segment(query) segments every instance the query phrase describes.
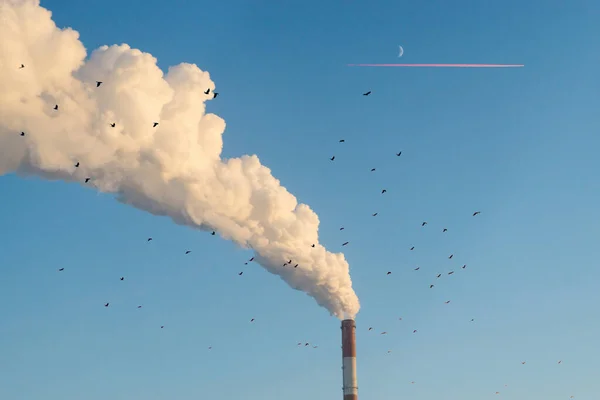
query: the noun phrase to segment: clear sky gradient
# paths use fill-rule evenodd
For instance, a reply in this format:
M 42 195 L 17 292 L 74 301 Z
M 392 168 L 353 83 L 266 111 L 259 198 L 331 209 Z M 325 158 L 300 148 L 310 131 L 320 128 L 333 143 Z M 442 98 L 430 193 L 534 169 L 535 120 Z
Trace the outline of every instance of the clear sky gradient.
M 333 251 L 345 251 L 362 308 L 357 318 L 359 397 L 365 399 L 479 400 L 488 398 L 545 400 L 600 399 L 598 336 L 600 203 L 599 73 L 600 3 L 594 0 L 468 1 L 270 1 L 42 0 L 59 26 L 76 28 L 89 52 L 102 44 L 126 43 L 156 56 L 161 68 L 188 61 L 210 72 L 220 96 L 207 109 L 226 119 L 224 157 L 256 153 L 290 191 L 320 214 L 320 241 Z M 0 178 L 0 400 L 174 400 L 178 399 L 315 400 L 342 399 L 340 323 L 312 299 L 255 265 L 242 265 L 253 254 L 221 239 L 136 210 L 82 186 L 7 175 Z M 347 63 L 525 63 L 525 68 L 486 69 L 350 68 Z M 398 45 L 404 46 L 404 57 L 398 58 Z

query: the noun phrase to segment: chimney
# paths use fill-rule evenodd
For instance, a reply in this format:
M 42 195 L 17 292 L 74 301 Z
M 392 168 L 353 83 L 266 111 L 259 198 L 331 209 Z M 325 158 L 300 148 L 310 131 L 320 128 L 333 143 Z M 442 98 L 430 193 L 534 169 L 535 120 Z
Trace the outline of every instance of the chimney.
M 342 331 L 342 342 L 343 364 L 342 368 L 343 372 L 343 400 L 358 400 L 358 392 L 356 368 L 356 353 L 355 330 L 356 328 L 355 321 L 351 319 L 347 319 L 342 321 L 341 327 Z

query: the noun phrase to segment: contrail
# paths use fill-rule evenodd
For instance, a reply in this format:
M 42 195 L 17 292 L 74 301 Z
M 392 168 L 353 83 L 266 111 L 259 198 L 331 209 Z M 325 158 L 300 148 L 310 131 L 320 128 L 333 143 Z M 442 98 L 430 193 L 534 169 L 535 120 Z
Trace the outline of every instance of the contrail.
M 519 67 L 525 67 L 521 64 L 348 64 L 348 66 L 371 67 L 436 67 L 440 68 L 444 67 L 457 68 L 496 68 Z

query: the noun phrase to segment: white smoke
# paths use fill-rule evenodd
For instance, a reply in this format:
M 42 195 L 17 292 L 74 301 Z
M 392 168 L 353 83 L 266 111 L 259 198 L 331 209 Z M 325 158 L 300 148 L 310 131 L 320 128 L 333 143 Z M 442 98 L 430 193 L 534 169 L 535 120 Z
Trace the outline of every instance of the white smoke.
M 167 215 L 177 222 L 204 230 L 215 230 L 223 237 L 256 251 L 256 260 L 270 272 L 278 275 L 295 289 L 304 291 L 338 318 L 354 318 L 361 307 L 352 286 L 348 265 L 342 253 L 331 253 L 318 243 L 319 218 L 307 205 L 301 204 L 288 192 L 255 155 L 221 160 L 225 122 L 219 116 L 205 113 L 205 102 L 212 99 L 215 86 L 208 73 L 191 64 L 181 64 L 170 68 L 166 75 L 158 68 L 154 57 L 125 45 L 101 46 L 86 61 L 86 51 L 75 30 L 57 28 L 51 17 L 51 12 L 41 7 L 38 0 L 0 0 L 0 175 L 14 172 L 92 185 L 99 191 L 116 193 L 119 200 L 157 215 Z M 96 81 L 104 82 L 96 89 Z M 291 258 L 292 265 L 283 266 Z

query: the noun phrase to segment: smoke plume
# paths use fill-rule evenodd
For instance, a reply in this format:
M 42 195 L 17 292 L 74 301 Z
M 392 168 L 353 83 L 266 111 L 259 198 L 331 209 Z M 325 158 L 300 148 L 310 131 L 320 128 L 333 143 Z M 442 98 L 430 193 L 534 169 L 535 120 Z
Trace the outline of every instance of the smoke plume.
M 216 115 L 205 112 L 205 102 L 212 99 L 215 86 L 208 73 L 191 64 L 183 63 L 170 68 L 166 75 L 159 69 L 153 56 L 124 44 L 99 47 L 89 58 L 76 30 L 57 28 L 49 11 L 41 7 L 38 0 L 0 0 L 0 173 L 34 174 L 45 178 L 79 182 L 103 192 L 115 193 L 120 201 L 157 215 L 170 216 L 175 222 L 207 231 L 215 230 L 221 236 L 256 252 L 256 260 L 271 273 L 278 275 L 294 289 L 304 291 L 338 318 L 354 318 L 360 307 L 349 274 L 349 267 L 342 253 L 330 253 L 318 243 L 319 218 L 307 205 L 299 203 L 254 155 L 221 160 L 225 121 Z M 293 264 L 283 266 L 290 258 Z M 104 82 L 96 88 L 96 81 Z

